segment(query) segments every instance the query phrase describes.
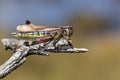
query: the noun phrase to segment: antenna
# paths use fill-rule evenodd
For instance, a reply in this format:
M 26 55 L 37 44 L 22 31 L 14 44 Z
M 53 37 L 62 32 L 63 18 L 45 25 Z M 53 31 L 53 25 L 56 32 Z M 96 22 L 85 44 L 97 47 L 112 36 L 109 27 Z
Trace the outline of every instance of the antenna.
M 76 29 L 79 24 L 79 20 L 77 20 L 75 25 L 73 27 L 74 31 Z

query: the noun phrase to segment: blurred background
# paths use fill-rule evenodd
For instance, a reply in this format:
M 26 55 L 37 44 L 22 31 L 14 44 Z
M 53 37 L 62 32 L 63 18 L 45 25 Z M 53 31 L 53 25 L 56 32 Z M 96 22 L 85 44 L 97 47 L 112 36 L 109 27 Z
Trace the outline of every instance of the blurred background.
M 35 24 L 42 25 L 49 25 L 53 26 L 66 25 L 70 25 L 74 26 L 74 33 L 72 37 L 74 47 L 81 47 L 88 48 L 90 52 L 78 54 L 52 54 L 48 57 L 44 56 L 32 56 L 28 57 L 27 61 L 23 65 L 6 77 L 5 76 L 4 80 L 37 80 L 120 80 L 120 55 L 119 51 L 120 47 L 120 35 L 119 37 L 120 31 L 120 0 L 0 0 L 0 39 L 6 37 L 10 38 L 13 37 L 9 34 L 16 31 L 16 26 L 20 24 L 24 24 L 26 20 L 29 20 Z M 0 64 L 2 64 L 12 55 L 12 51 L 5 51 L 1 42 L 0 43 Z

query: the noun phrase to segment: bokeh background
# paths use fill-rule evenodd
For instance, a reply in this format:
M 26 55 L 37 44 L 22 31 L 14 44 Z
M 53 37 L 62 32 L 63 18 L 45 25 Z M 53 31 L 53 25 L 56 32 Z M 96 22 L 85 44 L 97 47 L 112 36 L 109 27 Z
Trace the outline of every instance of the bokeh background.
M 0 39 L 6 37 L 10 38 L 12 37 L 9 33 L 16 31 L 16 26 L 20 24 L 24 24 L 26 19 L 31 20 L 34 24 L 45 25 L 51 25 L 55 26 L 64 25 L 70 25 L 74 26 L 74 33 L 72 37 L 74 47 L 81 47 L 88 48 L 90 52 L 78 54 L 52 54 L 48 57 L 44 56 L 32 56 L 28 57 L 27 61 L 23 65 L 2 80 L 57 80 L 120 80 L 120 35 L 119 37 L 120 31 L 120 0 L 0 0 Z M 1 42 L 0 43 L 0 64 L 2 64 L 12 55 L 12 51 L 5 51 Z

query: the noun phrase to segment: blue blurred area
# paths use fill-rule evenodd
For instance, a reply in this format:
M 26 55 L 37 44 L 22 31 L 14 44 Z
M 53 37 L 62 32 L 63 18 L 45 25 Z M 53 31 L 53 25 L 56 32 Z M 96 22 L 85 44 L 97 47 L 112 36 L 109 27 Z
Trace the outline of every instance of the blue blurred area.
M 120 15 L 119 17 L 120 11 L 120 3 L 117 2 L 117 0 L 0 0 L 0 24 L 7 27 L 11 27 L 15 28 L 18 24 L 22 23 L 27 19 L 28 19 L 37 24 L 46 25 L 62 25 L 66 23 L 69 20 L 75 16 L 79 15 L 84 12 L 92 16 L 103 18 L 109 18 L 115 20 L 112 22 L 118 25 L 120 20 Z

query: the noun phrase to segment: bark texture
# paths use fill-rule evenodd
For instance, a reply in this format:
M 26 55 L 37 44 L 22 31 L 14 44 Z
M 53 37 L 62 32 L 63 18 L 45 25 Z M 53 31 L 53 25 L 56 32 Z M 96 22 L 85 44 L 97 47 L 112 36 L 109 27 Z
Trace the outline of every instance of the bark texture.
M 61 52 L 72 53 L 76 52 L 75 53 L 85 52 L 88 51 L 88 50 L 84 48 L 78 49 L 80 48 L 68 48 L 68 44 L 67 47 L 65 45 L 65 49 L 64 51 L 64 47 L 60 48 L 59 49 L 60 45 L 64 45 L 67 44 L 67 40 L 66 42 L 62 40 L 57 42 L 56 46 L 59 46 L 58 49 L 52 47 L 54 46 L 51 44 L 55 42 L 53 41 L 50 42 L 46 44 L 45 43 L 46 47 L 45 47 L 43 43 L 29 46 L 25 46 L 24 43 L 25 41 L 24 40 L 10 39 L 4 38 L 3 40 L 2 38 L 2 42 L 3 44 L 5 49 L 8 50 L 6 49 L 11 49 L 13 51 L 13 55 L 3 64 L 0 66 L 0 79 L 5 77 L 6 76 L 21 65 L 26 61 L 27 57 L 27 56 L 35 54 L 36 55 L 42 55 L 49 56 L 49 53 L 52 52 L 58 52 L 56 53 Z

